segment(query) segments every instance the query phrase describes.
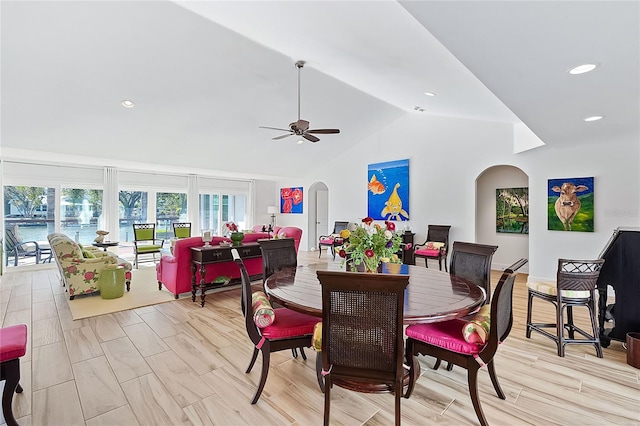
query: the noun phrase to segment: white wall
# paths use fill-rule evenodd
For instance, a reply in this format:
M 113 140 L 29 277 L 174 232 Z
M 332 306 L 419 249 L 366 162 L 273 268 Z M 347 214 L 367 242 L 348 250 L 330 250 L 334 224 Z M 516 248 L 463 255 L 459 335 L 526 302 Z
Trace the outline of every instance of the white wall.
M 494 165 L 513 165 L 529 176 L 530 204 L 529 262 L 530 279 L 554 279 L 558 258 L 596 258 L 616 226 L 640 226 L 640 194 L 636 188 L 640 179 L 638 167 L 639 149 L 638 142 L 610 139 L 598 145 L 561 149 L 545 146 L 513 155 L 513 129 L 511 124 L 431 116 L 417 113 L 408 113 L 376 134 L 345 150 L 343 154 L 331 162 L 320 166 L 295 182 L 282 182 L 283 185 L 304 185 L 306 189 L 313 182 L 324 181 L 329 189 L 329 223 L 338 220 L 356 220 L 367 215 L 367 164 L 406 158 L 410 159 L 410 223 L 419 243 L 425 239 L 427 224 L 451 224 L 451 240 L 474 241 L 476 233 L 476 178 L 485 170 Z M 547 231 L 547 180 L 556 178 L 594 176 L 596 189 L 595 233 Z
M 477 180 L 476 235 L 476 242 L 484 244 L 497 245 L 499 248 L 494 255 L 492 260 L 494 269 L 504 269 L 520 258 L 529 258 L 529 239 L 528 234 L 508 234 L 496 232 L 496 189 L 503 188 L 517 188 L 530 186 L 527 175 L 517 168 L 512 166 L 496 166 L 485 170 Z M 524 273 L 528 272 L 528 264 L 522 267 L 520 271 Z

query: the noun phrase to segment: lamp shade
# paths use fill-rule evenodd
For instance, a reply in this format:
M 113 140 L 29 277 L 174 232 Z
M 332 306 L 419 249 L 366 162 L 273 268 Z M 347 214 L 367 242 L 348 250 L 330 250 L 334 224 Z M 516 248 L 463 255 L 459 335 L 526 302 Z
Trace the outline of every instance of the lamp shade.
M 268 206 L 267 209 L 267 213 L 270 214 L 276 214 L 277 212 L 277 207 L 275 206 Z

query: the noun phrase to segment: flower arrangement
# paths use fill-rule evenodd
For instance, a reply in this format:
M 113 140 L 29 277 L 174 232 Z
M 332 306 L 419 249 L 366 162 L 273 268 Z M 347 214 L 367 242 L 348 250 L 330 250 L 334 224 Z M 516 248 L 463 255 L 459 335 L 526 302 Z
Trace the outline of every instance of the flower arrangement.
M 233 222 L 228 222 L 224 225 L 227 229 L 228 233 L 238 232 L 238 226 Z
M 372 218 L 368 217 L 362 220 L 363 225 L 357 225 L 353 232 L 347 229 L 340 232 L 340 236 L 345 240 L 345 244 L 338 254 L 344 258 L 343 265 L 350 259 L 351 265 L 351 269 L 356 270 L 355 266 L 364 263 L 367 270 L 374 272 L 382 261 L 387 262 L 399 263 L 399 259 L 397 255 L 402 239 L 400 235 L 395 233 L 395 223 L 386 220 L 384 228 L 378 224 L 374 224 Z

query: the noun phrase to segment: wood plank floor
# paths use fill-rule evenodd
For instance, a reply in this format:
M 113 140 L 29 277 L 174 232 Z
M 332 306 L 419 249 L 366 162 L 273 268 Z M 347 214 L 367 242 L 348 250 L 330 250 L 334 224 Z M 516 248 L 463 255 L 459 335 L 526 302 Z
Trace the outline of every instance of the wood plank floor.
M 72 322 L 64 289 L 60 286 L 55 265 L 39 265 L 31 268 L 13 268 L 0 279 L 0 314 L 2 327 L 25 322 L 29 328 L 28 350 L 21 363 L 23 393 L 14 397 L 14 413 L 21 425 L 272 425 L 316 425 L 322 423 L 323 399 L 314 376 L 315 352 L 307 350 L 308 360 L 294 359 L 289 351 L 274 354 L 268 380 L 261 398 L 255 406 L 249 403 L 259 377 L 260 359 L 250 374 L 244 374 L 253 349 L 245 333 L 239 305 L 239 289 L 208 296 L 204 309 L 187 299 Z M 604 359 L 598 359 L 592 346 L 569 345 L 565 359 L 558 357 L 553 342 L 537 334 L 526 340 L 524 330 L 526 311 L 526 276 L 520 274 L 514 293 L 515 321 L 511 335 L 498 351 L 496 367 L 507 400 L 499 400 L 495 394 L 486 371 L 480 373 L 479 383 L 482 406 L 491 425 L 640 425 L 640 371 L 626 364 L 626 352 L 618 341 L 604 350 Z M 423 373 L 411 398 L 402 400 L 403 424 L 478 425 L 468 394 L 466 371 L 460 368 L 432 370 L 433 358 L 421 357 Z M 365 395 L 336 388 L 332 393 L 332 425 L 387 425 L 393 423 L 393 398 L 389 395 Z M 541 302 L 534 306 L 534 320 L 553 319 L 553 310 Z M 317 252 L 301 252 L 299 263 L 306 264 L 318 261 Z M 495 283 L 501 272 L 493 271 L 492 278 Z

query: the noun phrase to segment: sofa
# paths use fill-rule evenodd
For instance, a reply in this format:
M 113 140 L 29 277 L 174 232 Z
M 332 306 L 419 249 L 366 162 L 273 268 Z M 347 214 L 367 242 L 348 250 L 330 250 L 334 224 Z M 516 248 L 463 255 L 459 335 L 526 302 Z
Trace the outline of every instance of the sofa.
M 83 247 L 65 234 L 58 233 L 48 235 L 48 239 L 61 276 L 61 283 L 67 287 L 71 301 L 79 294 L 90 294 L 99 291 L 100 275 L 107 265 L 116 265 L 123 266 L 125 270 L 125 280 L 127 291 L 130 291 L 131 269 L 131 264 L 112 253 L 104 251 L 91 247 Z
M 200 247 L 204 244 L 201 237 L 192 237 L 176 240 L 172 255 L 163 255 L 156 267 L 158 286 L 160 291 L 163 286 L 177 298 L 184 293 L 191 293 L 193 276 L 191 258 L 191 247 Z M 227 277 L 231 279 L 240 279 L 240 270 L 234 261 L 215 263 L 207 265 L 205 280 L 208 284 L 220 277 Z M 248 273 L 251 277 L 262 276 L 263 272 L 262 258 L 249 258 L 243 260 Z M 302 229 L 291 227 L 279 229 L 281 235 L 293 238 L 297 252 L 302 234 Z M 244 237 L 242 244 L 256 242 L 260 239 L 267 239 L 270 235 L 260 232 L 247 232 Z M 218 245 L 222 242 L 231 242 L 231 239 L 225 237 L 213 236 L 210 245 Z M 201 281 L 199 269 L 196 273 L 196 283 Z
M 293 238 L 294 240 L 296 251 L 297 252 L 299 247 L 302 235 L 302 229 L 295 227 L 286 227 L 274 226 L 272 232 L 270 233 L 271 237 L 284 238 Z M 269 227 L 267 225 L 254 225 L 252 229 L 255 232 L 260 233 L 263 226 Z M 245 234 L 245 239 L 243 242 L 245 242 L 248 234 Z

